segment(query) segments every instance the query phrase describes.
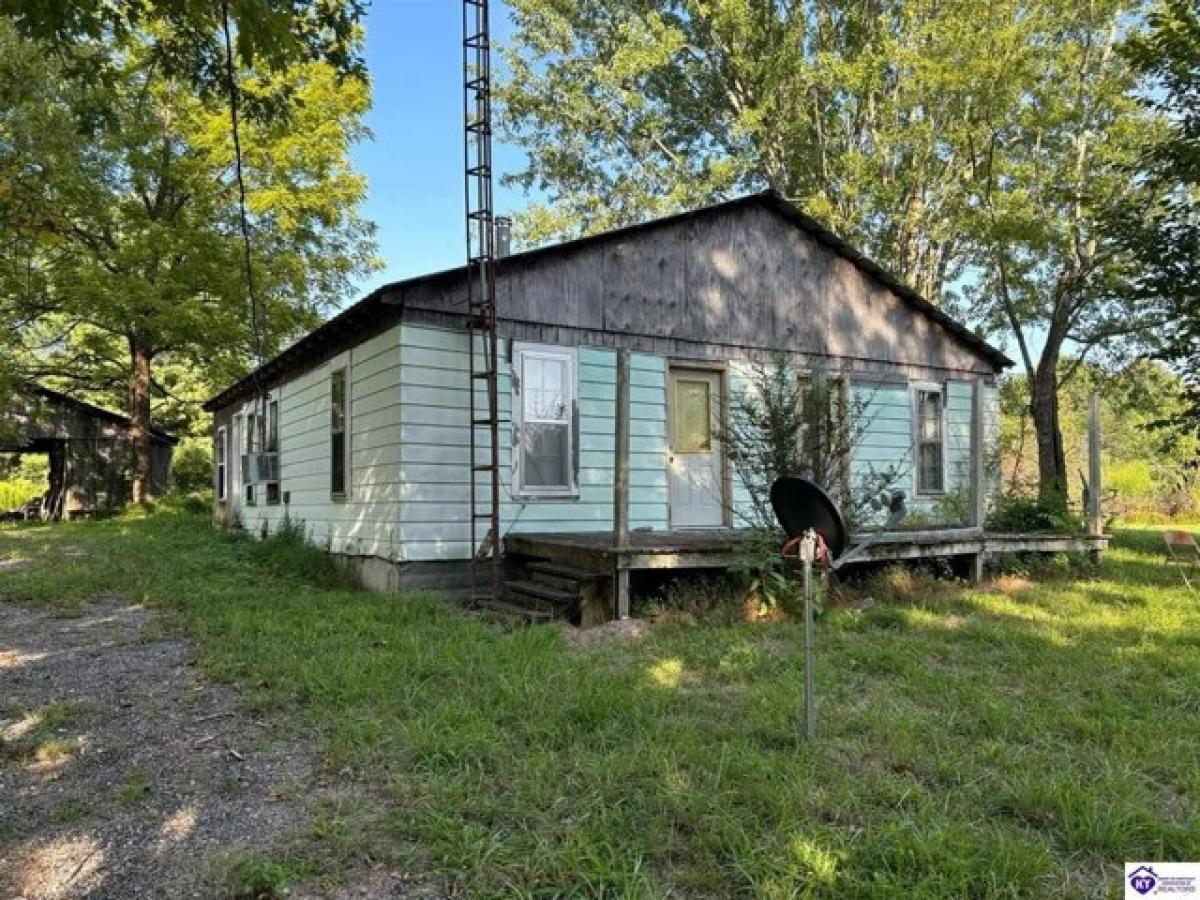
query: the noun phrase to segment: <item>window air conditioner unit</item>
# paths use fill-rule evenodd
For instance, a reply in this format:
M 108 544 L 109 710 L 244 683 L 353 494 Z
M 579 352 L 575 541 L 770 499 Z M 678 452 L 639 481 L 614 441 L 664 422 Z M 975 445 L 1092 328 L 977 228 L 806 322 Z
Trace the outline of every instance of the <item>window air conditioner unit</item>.
M 271 483 L 280 481 L 279 453 L 275 452 L 247 454 L 247 467 L 246 478 L 248 484 Z

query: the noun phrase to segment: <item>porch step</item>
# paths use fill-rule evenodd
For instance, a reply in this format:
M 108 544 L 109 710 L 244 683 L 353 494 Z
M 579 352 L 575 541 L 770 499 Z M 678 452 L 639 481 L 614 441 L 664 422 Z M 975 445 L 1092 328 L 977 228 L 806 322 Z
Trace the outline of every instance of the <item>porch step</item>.
M 515 618 L 529 623 L 563 619 L 578 623 L 585 591 L 594 580 L 604 577 L 597 573 L 540 559 L 523 560 L 519 573 L 509 575 L 503 586 L 503 597 L 499 599 L 488 599 L 478 605 L 485 614 L 493 614 L 510 622 Z
M 525 568 L 533 581 L 551 586 L 566 591 L 578 594 L 582 587 L 602 577 L 597 573 L 586 570 L 547 561 L 535 561 L 527 564 Z
M 521 597 L 533 599 L 560 609 L 567 610 L 574 604 L 578 602 L 579 596 L 577 592 L 569 591 L 534 581 L 513 581 L 506 584 L 506 593 L 509 598 Z

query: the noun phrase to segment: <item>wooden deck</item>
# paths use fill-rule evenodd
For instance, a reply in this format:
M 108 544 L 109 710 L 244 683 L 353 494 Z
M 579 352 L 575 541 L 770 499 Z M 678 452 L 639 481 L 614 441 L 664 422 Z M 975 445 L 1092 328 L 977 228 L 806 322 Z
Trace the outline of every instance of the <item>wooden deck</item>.
M 507 555 L 545 559 L 603 574 L 615 571 L 713 569 L 727 568 L 736 561 L 739 549 L 749 537 L 748 532 L 736 529 L 631 531 L 626 546 L 618 546 L 611 532 L 511 533 L 504 538 Z M 847 550 L 834 568 L 872 562 L 966 556 L 980 558 L 1006 553 L 1104 552 L 1110 539 L 1108 535 L 988 533 L 978 527 L 919 531 L 865 532 L 852 535 Z

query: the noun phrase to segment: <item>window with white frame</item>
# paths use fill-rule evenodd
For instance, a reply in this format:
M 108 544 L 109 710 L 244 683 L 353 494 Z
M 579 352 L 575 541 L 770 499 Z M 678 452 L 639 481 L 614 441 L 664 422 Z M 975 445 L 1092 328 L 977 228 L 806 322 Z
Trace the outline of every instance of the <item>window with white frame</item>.
M 227 482 L 228 434 L 227 429 L 223 426 L 217 429 L 216 436 L 215 458 L 216 466 L 216 488 L 218 501 L 223 502 L 227 501 Z
M 517 348 L 513 358 L 516 372 L 514 402 L 518 412 L 518 438 L 515 461 L 518 491 L 528 495 L 572 495 L 574 491 L 573 427 L 576 402 L 575 355 L 572 350 L 533 346 Z
M 945 488 L 945 394 L 943 386 L 938 384 L 918 384 L 913 388 L 915 427 L 915 442 L 914 451 L 916 474 L 916 489 L 918 494 L 943 493 Z
M 346 368 L 338 368 L 331 373 L 330 384 L 330 404 L 331 418 L 330 425 L 331 447 L 330 491 L 333 498 L 337 500 L 346 499 L 348 449 L 346 405 Z

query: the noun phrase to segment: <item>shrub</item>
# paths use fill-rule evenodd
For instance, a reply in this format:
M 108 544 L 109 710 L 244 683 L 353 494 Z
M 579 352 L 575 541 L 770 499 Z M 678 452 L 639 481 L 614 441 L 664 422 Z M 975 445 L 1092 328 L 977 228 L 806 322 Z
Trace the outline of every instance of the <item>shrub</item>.
M 47 486 L 45 482 L 34 481 L 23 478 L 11 478 L 0 481 L 0 511 L 14 509 L 21 506 L 28 501 L 42 495 L 46 490 Z
M 183 493 L 192 493 L 212 488 L 213 468 L 212 447 L 208 439 L 192 438 L 184 438 L 175 449 L 172 460 L 172 468 L 173 484 L 176 491 Z
M 1077 533 L 1083 531 L 1083 524 L 1064 502 L 1010 496 L 1000 497 L 987 521 L 987 527 L 992 531 L 1021 533 L 1036 532 L 1058 532 Z

